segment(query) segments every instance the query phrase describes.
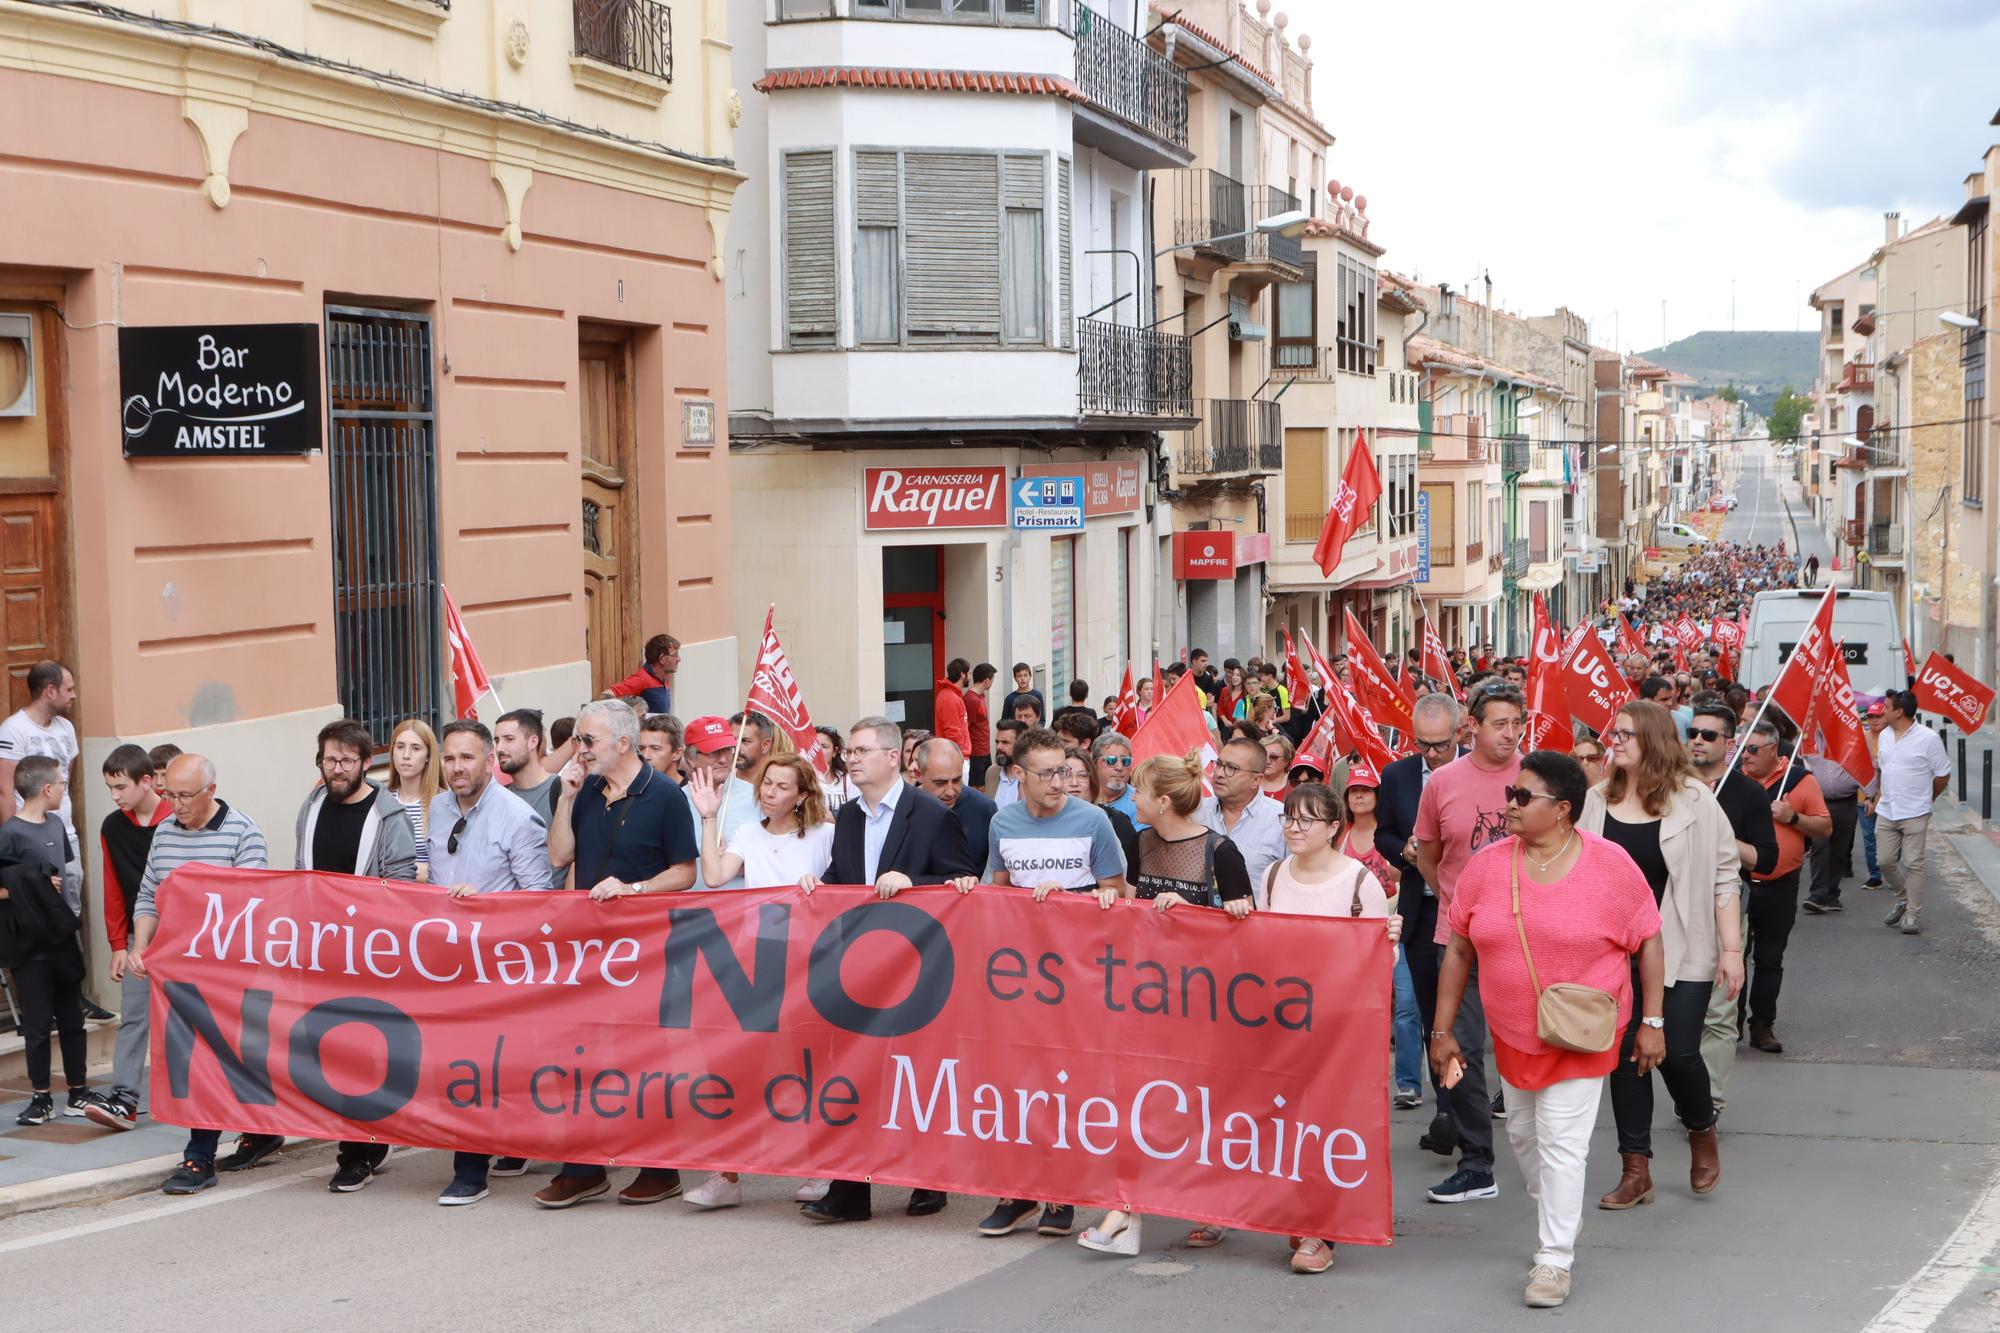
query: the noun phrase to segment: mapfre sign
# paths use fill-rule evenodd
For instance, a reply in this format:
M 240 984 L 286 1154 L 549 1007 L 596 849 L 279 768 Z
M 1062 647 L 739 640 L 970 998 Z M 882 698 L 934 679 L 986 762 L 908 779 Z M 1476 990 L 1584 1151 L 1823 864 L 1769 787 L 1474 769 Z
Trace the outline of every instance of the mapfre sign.
M 864 471 L 865 525 L 866 530 L 997 527 L 1006 525 L 1006 468 L 997 466 L 952 468 L 869 468 Z

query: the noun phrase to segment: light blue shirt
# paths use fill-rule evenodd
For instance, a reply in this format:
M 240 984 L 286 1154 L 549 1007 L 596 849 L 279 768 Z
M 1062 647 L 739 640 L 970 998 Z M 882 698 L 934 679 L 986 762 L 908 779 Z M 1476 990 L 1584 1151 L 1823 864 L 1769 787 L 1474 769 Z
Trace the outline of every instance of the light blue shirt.
M 1129 818 L 1136 829 L 1144 829 L 1148 827 L 1138 816 L 1131 786 L 1128 784 L 1125 790 L 1115 799 L 1104 803 L 1107 807 L 1119 810 Z
M 428 810 L 429 829 L 434 833 L 429 859 L 431 883 L 445 887 L 468 882 L 480 893 L 519 890 L 546 890 L 550 883 L 546 821 L 528 802 L 490 778 L 469 812 L 461 810 L 459 798 L 447 789 L 433 797 Z M 452 832 L 463 817 L 466 827 L 457 835 L 457 852 L 451 851 Z
M 865 794 L 856 797 L 864 816 L 864 883 L 873 884 L 880 877 L 879 864 L 888 831 L 906 784 L 900 780 L 892 786 L 878 806 L 870 806 Z
M 994 797 L 996 808 L 1003 808 L 1020 800 L 1020 779 L 1002 776 L 996 785 Z
M 745 824 L 757 822 L 761 817 L 754 789 L 746 780 L 731 776 L 720 815 L 718 847 L 726 849 L 734 833 Z M 740 874 L 722 884 L 721 889 L 740 889 L 746 887 L 746 880 Z M 706 887 L 705 868 L 698 866 L 697 887 Z

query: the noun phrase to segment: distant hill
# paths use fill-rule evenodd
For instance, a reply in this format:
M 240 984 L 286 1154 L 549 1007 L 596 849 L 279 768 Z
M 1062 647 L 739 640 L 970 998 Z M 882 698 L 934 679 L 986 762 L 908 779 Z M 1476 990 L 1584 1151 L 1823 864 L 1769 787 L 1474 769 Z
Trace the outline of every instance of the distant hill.
M 1779 391 L 1788 385 L 1801 393 L 1811 387 L 1818 351 L 1817 332 L 1741 331 L 1704 331 L 1683 338 L 1663 347 L 1637 353 L 1641 358 L 1695 378 L 1710 392 L 1733 382 L 1754 413 L 1767 416 Z

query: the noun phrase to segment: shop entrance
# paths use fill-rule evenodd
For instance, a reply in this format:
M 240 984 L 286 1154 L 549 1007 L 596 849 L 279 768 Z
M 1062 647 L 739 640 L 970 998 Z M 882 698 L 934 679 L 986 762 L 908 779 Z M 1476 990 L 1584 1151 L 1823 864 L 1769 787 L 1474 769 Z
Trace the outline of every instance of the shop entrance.
M 883 592 L 884 684 L 887 715 L 907 729 L 935 729 L 934 698 L 936 682 L 943 677 L 945 662 L 945 588 L 943 548 L 935 545 L 883 547 Z

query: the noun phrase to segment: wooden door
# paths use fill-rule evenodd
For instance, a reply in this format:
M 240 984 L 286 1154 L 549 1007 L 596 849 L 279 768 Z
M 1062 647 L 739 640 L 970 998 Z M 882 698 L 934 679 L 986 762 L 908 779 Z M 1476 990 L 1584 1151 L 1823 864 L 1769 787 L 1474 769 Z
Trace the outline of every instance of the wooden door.
M 6 711 L 12 713 L 27 702 L 26 675 L 35 663 L 53 657 L 62 658 L 62 604 L 56 501 L 53 493 L 0 493 L 0 650 L 4 650 L 7 679 Z
M 598 694 L 636 669 L 641 651 L 638 606 L 638 530 L 632 498 L 636 487 L 629 341 L 609 331 L 584 330 L 579 346 L 579 386 L 582 486 L 582 533 L 587 652 L 591 665 L 593 694 Z

